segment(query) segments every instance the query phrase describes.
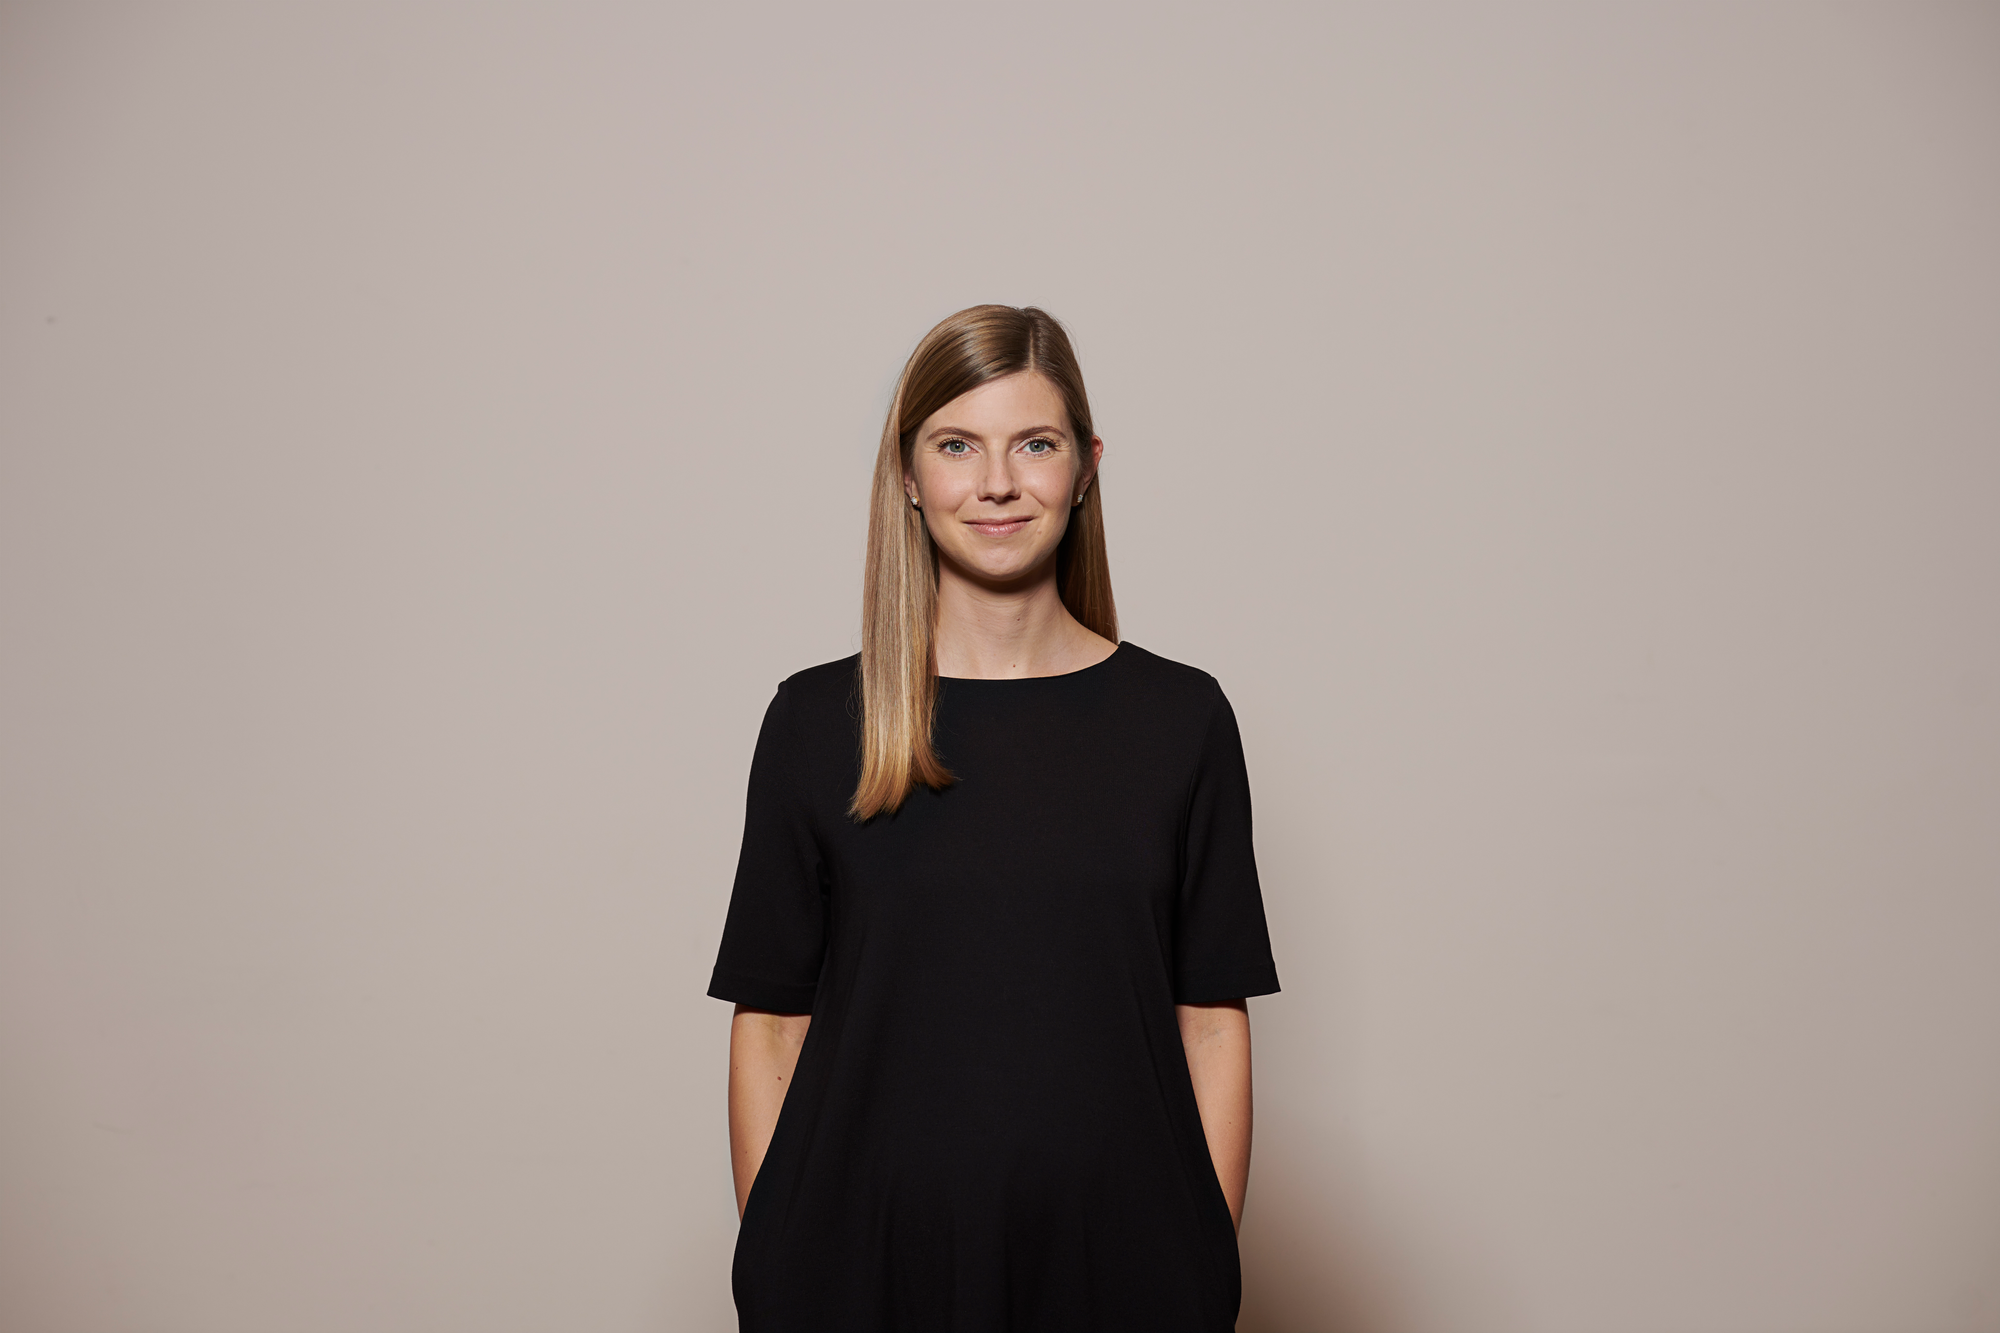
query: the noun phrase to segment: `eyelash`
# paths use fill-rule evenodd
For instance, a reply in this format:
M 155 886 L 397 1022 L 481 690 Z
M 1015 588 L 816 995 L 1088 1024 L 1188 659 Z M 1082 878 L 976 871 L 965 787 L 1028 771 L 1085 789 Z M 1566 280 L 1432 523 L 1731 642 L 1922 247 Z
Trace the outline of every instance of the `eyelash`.
M 1048 445 L 1047 449 L 1039 453 L 1030 454 L 1031 457 L 1048 457 L 1060 451 L 1060 442 L 1044 437 L 1036 437 L 1024 442 L 1022 448 L 1035 444 Z M 949 446 L 956 444 L 966 445 L 969 453 L 970 447 L 968 442 L 955 438 L 949 438 L 938 443 L 938 451 L 948 457 L 964 457 L 968 454 L 950 452 Z

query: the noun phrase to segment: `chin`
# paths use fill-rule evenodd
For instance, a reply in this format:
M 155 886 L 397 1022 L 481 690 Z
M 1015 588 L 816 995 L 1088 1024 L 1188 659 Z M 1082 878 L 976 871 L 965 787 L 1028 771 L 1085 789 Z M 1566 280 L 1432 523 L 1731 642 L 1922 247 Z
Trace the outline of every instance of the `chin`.
M 1010 559 L 996 561 L 992 558 L 997 552 L 953 553 L 951 561 L 963 575 L 983 582 L 1004 583 L 1020 579 L 1035 567 L 1034 563 Z
M 1027 580 L 1038 571 L 1043 561 L 1011 563 L 1003 567 L 982 569 L 979 572 L 983 578 L 996 583 L 1012 583 Z

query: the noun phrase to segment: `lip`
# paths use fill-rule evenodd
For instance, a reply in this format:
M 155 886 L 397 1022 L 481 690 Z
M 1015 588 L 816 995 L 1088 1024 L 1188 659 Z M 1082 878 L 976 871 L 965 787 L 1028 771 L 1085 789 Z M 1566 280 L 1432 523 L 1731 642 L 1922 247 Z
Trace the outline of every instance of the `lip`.
M 999 537 L 1010 535 L 1026 527 L 1032 518 L 1024 517 L 987 521 L 971 521 L 966 525 L 984 535 Z

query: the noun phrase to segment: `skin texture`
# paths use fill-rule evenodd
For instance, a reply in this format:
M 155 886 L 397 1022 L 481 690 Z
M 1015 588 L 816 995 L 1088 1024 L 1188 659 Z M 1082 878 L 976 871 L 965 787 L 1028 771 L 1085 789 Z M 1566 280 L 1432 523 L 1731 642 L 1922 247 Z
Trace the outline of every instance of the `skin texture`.
M 1117 646 L 1079 624 L 1059 601 L 1055 555 L 1074 503 L 1095 477 L 1103 448 L 1102 439 L 1076 440 L 1056 387 L 1036 372 L 1023 372 L 990 382 L 948 403 L 919 427 L 904 486 L 921 508 L 940 557 L 936 657 L 941 677 L 1003 679 L 1066 674 L 1108 658 Z M 1232 1217 L 1240 1227 L 1250 1156 L 1252 1120 L 1250 1036 L 1246 1001 L 1175 1007 L 1208 1147 Z M 785 1015 L 738 1006 L 732 1019 L 728 1114 L 739 1217 L 769 1145 L 811 1016 Z

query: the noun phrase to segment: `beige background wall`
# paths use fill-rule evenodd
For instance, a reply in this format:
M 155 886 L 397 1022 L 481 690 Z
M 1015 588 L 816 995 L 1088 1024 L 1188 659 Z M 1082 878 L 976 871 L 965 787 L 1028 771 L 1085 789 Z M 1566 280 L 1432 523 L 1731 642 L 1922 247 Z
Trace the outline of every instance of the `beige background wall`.
M 1247 1227 L 1245 1333 L 1991 1333 L 2000 1316 L 2000 9 L 1910 6 L 1189 8 L 508 6 L 423 4 L 0 7 L 0 1328 L 10 1333 L 577 1333 L 731 1328 L 722 1006 L 702 996 L 733 867 L 750 742 L 778 678 L 853 650 L 867 469 L 894 370 L 931 321 L 974 301 L 1042 302 L 1072 324 L 1098 404 L 1116 584 L 1130 639 L 1218 674 L 1243 719 L 1284 995 L 1255 1002 L 1260 1128 Z

